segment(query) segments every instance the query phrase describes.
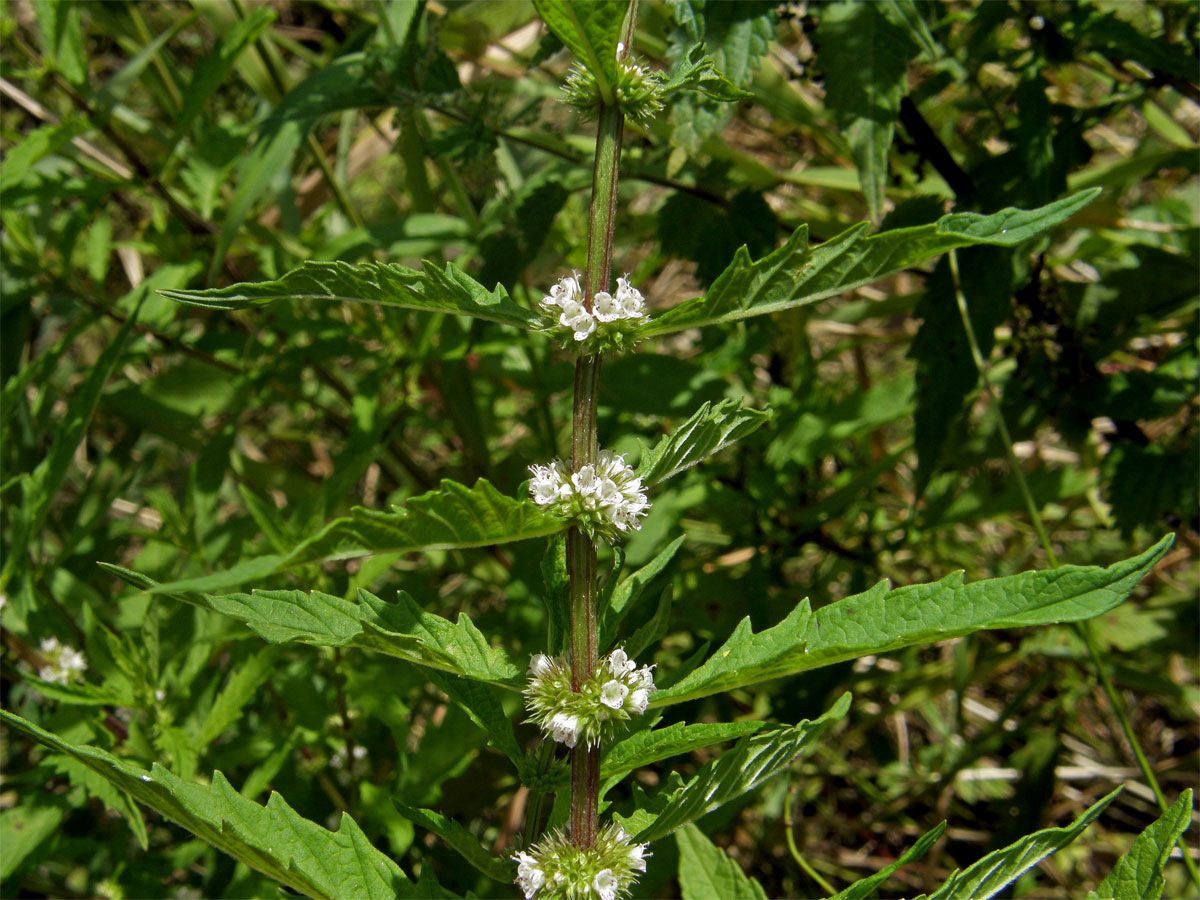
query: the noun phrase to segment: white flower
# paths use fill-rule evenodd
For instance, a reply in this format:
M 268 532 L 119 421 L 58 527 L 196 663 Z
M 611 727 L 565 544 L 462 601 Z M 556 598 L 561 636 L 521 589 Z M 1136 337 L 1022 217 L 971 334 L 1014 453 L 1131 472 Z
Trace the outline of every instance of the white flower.
M 630 659 L 623 649 L 617 649 L 612 652 L 609 657 L 609 665 L 614 675 L 620 677 L 632 672 L 636 667 L 636 662 Z
M 547 655 L 538 653 L 532 657 L 529 667 L 529 672 L 532 677 L 540 677 L 550 672 L 553 668 L 551 660 Z
M 556 741 L 564 744 L 569 748 L 574 748 L 578 738 L 580 727 L 580 722 L 577 716 L 562 713 L 558 713 L 551 719 L 549 724 L 551 737 Z
M 621 682 L 612 680 L 605 683 L 602 688 L 601 695 L 601 703 L 610 708 L 615 710 L 623 707 L 625 699 L 630 693 L 630 688 Z
M 630 286 L 627 277 L 617 279 L 618 289 L 615 295 L 605 291 L 597 291 L 591 299 L 590 309 L 584 302 L 584 294 L 577 273 L 560 279 L 539 304 L 550 321 L 555 322 L 559 329 L 569 329 L 574 342 L 584 342 L 599 331 L 599 340 L 592 345 L 597 351 L 619 347 L 635 333 L 640 320 L 647 318 L 644 299 L 640 292 Z M 635 320 L 631 323 L 621 324 L 623 320 Z
M 66 685 L 70 681 L 87 670 L 87 663 L 83 653 L 63 644 L 56 638 L 52 636 L 40 640 L 40 649 L 46 663 L 38 669 L 38 676 L 45 681 L 62 685 Z
M 618 290 L 615 299 L 621 311 L 621 318 L 646 318 L 644 297 L 638 290 L 630 285 L 627 277 L 617 278 Z
M 606 291 L 600 291 L 593 297 L 593 312 L 598 322 L 610 322 L 623 317 L 621 308 L 616 299 Z
M 621 456 L 601 449 L 594 464 L 585 465 L 572 474 L 558 458 L 546 465 L 529 466 L 532 477 L 529 487 L 533 501 L 555 514 L 573 520 L 593 537 L 600 537 L 611 542 L 620 534 L 640 528 L 639 517 L 645 515 L 650 506 L 641 480 Z
M 629 699 L 629 705 L 632 710 L 638 714 L 644 714 L 648 706 L 649 692 L 646 688 L 640 688 L 631 693 Z
M 646 845 L 642 844 L 634 844 L 629 848 L 628 856 L 631 862 L 631 867 L 640 872 L 646 872 L 646 863 L 644 857 Z
M 595 877 L 592 883 L 592 887 L 602 900 L 615 900 L 617 890 L 619 885 L 611 869 L 602 869 Z
M 520 851 L 511 858 L 518 863 L 518 869 L 517 880 L 519 885 L 524 892 L 527 900 L 533 897 L 545 882 L 545 873 L 538 865 L 538 860 L 526 852 Z

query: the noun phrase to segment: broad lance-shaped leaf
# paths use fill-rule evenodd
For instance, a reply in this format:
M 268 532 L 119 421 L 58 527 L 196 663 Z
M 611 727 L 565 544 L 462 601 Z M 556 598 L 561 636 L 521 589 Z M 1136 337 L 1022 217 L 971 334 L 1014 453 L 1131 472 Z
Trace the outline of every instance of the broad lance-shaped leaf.
M 743 739 L 730 750 L 706 764 L 686 784 L 665 786 L 650 802 L 651 810 L 640 809 L 624 820 L 624 825 L 637 842 L 649 842 L 665 836 L 751 790 L 787 766 L 802 752 L 808 749 L 832 724 L 845 715 L 850 706 L 851 695 L 847 692 L 820 718 Z
M 527 329 L 538 329 L 541 320 L 536 313 L 512 302 L 502 286 L 490 291 L 451 263 L 441 267 L 425 261 L 423 272 L 390 263 L 366 263 L 355 265 L 340 261 L 309 261 L 274 281 L 238 284 L 210 290 L 160 290 L 162 295 L 184 303 L 220 309 L 238 309 L 269 304 L 281 300 L 310 300 L 372 303 L 426 312 L 466 315 Z
M 1096 890 L 1088 894 L 1088 900 L 1160 900 L 1165 888 L 1164 869 L 1175 844 L 1190 825 L 1192 810 L 1192 792 L 1190 788 L 1184 791 L 1173 805 L 1137 837 L 1127 853 L 1122 856 L 1109 874 Z M 1189 852 L 1185 846 L 1182 852 Z
M 300 642 L 317 646 L 358 647 L 475 680 L 516 688 L 520 686 L 523 670 L 502 650 L 494 648 L 464 613 L 454 622 L 423 610 L 406 592 L 398 592 L 397 603 L 388 603 L 360 588 L 355 602 L 317 591 L 282 590 L 216 595 L 191 592 L 170 593 L 177 599 L 238 619 L 270 643 Z M 104 568 L 133 585 L 153 593 L 162 593 L 153 581 L 135 572 L 102 562 Z
M 440 836 L 472 866 L 491 879 L 503 883 L 511 883 L 516 873 L 516 866 L 510 862 L 494 857 L 481 845 L 479 840 L 458 822 L 433 810 L 409 807 L 393 799 L 393 804 L 403 817 Z
M 697 464 L 754 431 L 771 418 L 771 412 L 740 406 L 736 400 L 726 399 L 714 405 L 707 402 L 672 434 L 664 438 L 652 449 L 644 452 L 637 471 L 646 486 L 651 486 Z
M 617 76 L 616 52 L 623 22 L 630 5 L 622 0 L 534 0 L 535 8 L 548 27 L 592 74 L 595 78 L 605 104 L 613 104 Z
M 760 721 L 683 724 L 679 721 L 665 728 L 637 732 L 619 741 L 606 752 L 602 760 L 601 777 L 609 787 L 631 771 L 665 759 L 715 744 L 751 735 L 771 726 Z
M 16 731 L 76 759 L 128 794 L 223 852 L 304 895 L 315 898 L 366 898 L 382 900 L 415 896 L 415 888 L 398 866 L 372 845 L 350 816 L 343 813 L 337 832 L 332 832 L 295 814 L 279 794 L 273 793 L 265 807 L 241 796 L 219 771 L 214 773 L 211 785 L 185 783 L 157 764 L 148 772 L 99 748 L 73 744 L 7 711 L 0 710 L 0 720 Z
M 874 874 L 858 880 L 834 896 L 829 900 L 864 900 L 872 894 L 876 888 L 889 878 L 896 870 L 925 855 L 946 830 L 947 823 L 943 822 L 925 834 L 896 860 Z
M 919 643 L 932 643 L 985 629 L 1010 628 L 1076 621 L 1102 614 L 1122 602 L 1171 546 L 1175 537 L 1169 534 L 1142 554 L 1105 568 L 1068 566 L 963 584 L 963 572 L 954 573 L 937 582 L 889 590 L 884 582 L 864 593 L 838 601 L 813 613 L 806 598 L 782 622 L 755 635 L 748 617 L 741 620 L 729 639 L 705 663 L 674 686 L 652 694 L 652 707 L 675 703 L 871 654 L 886 652 Z
M 945 883 L 930 895 L 921 895 L 914 900 L 960 900 L 965 897 L 974 900 L 986 900 L 997 895 L 1007 886 L 1047 857 L 1070 844 L 1094 821 L 1123 789 L 1118 787 L 1086 810 L 1067 827 L 1043 829 L 1026 836 L 1007 847 L 989 854 L 964 870 L 955 871 Z
M 706 296 L 686 301 L 651 320 L 640 333 L 646 337 L 782 311 L 846 292 L 959 247 L 980 244 L 1014 246 L 1061 223 L 1092 201 L 1100 193 L 1098 188 L 1080 192 L 1029 212 L 1012 208 L 987 216 L 971 213 L 945 215 L 935 223 L 866 236 L 867 224 L 861 224 L 816 247 L 809 248 L 807 226 L 801 226 L 781 247 L 756 262 L 751 260 L 745 247 L 740 248 L 730 266 L 716 280 Z
M 302 564 L 335 559 L 347 559 L 381 553 L 395 553 L 426 550 L 475 548 L 551 535 L 566 529 L 567 521 L 547 514 L 531 500 L 507 497 L 482 478 L 472 488 L 446 479 L 439 489 L 408 499 L 404 505 L 389 512 L 356 507 L 350 515 L 333 520 L 314 536 L 303 541 L 286 555 L 271 555 L 245 560 L 229 570 L 154 586 L 151 593 L 176 594 L 184 592 L 222 592 L 266 578 Z
M 710 900 L 715 897 L 724 900 L 767 900 L 767 896 L 760 883 L 745 874 L 740 865 L 712 842 L 697 826 L 689 824 L 674 833 L 679 851 L 678 877 L 683 900 Z

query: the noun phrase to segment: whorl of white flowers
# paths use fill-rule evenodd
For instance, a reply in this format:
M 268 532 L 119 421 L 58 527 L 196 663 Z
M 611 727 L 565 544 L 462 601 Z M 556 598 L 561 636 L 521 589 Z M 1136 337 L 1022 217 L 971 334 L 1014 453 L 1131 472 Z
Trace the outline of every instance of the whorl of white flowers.
M 621 456 L 606 450 L 600 450 L 595 465 L 583 465 L 577 472 L 571 473 L 563 462 L 557 458 L 546 465 L 529 466 L 533 477 L 530 483 L 530 491 L 535 502 L 555 515 L 570 519 L 593 538 L 599 537 L 611 543 L 617 536 L 640 528 L 639 517 L 645 515 L 650 506 L 640 478 Z
M 38 676 L 45 681 L 64 685 L 77 678 L 82 678 L 83 673 L 87 668 L 86 660 L 82 652 L 61 644 L 56 637 L 47 637 L 40 642 L 40 651 L 46 662 L 38 671 Z
M 627 277 L 618 277 L 616 294 L 601 290 L 594 295 L 590 310 L 584 303 L 583 291 L 577 273 L 561 278 L 541 301 L 540 306 L 550 320 L 546 330 L 558 333 L 564 344 L 574 343 L 578 349 L 593 353 L 623 349 L 632 343 L 641 324 L 648 318 L 643 295 L 630 285 Z
M 628 895 L 630 887 L 646 869 L 647 845 L 633 843 L 620 825 L 613 823 L 601 829 L 591 847 L 584 849 L 575 846 L 560 832 L 556 831 L 543 841 L 510 857 L 518 864 L 517 881 L 527 900 L 594 900 L 614 900 Z
M 572 690 L 570 668 L 566 659 L 539 654 L 532 658 L 529 668 L 530 679 L 524 692 L 531 721 L 535 723 L 551 738 L 572 748 L 581 740 L 589 746 L 597 746 L 603 738 L 611 738 L 622 725 L 634 716 L 643 714 L 647 709 L 650 695 L 655 689 L 651 665 L 638 668 L 622 649 L 618 649 L 599 661 L 598 669 L 582 682 L 578 691 Z

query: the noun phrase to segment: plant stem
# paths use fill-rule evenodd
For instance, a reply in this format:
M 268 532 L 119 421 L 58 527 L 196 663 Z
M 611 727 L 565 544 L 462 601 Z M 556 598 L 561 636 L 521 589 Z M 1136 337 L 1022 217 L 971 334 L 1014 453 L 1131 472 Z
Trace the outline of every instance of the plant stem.
M 1014 450 L 1013 443 L 985 366 L 973 328 L 961 284 L 955 250 L 950 250 L 949 263 L 957 303 L 973 359 L 990 402 L 996 410 L 1000 433 L 1010 467 L 1016 479 L 1032 523 L 1050 565 L 1056 568 L 1059 564 L 1037 506 Z M 1155 796 L 1161 811 L 1165 813 L 1170 806 L 1125 712 L 1124 705 L 1110 677 L 1095 640 L 1090 622 L 1072 622 L 1076 633 L 1083 642 L 1095 667 L 1105 694 L 1136 759 L 1139 768 Z M 1176 842 L 1181 852 L 1183 861 L 1194 883 L 1200 888 L 1200 870 L 1190 854 L 1181 834 Z
M 588 259 L 583 288 L 585 305 L 590 309 L 595 294 L 610 287 L 613 238 L 623 117 L 619 107 L 602 107 L 599 116 L 588 239 Z M 577 689 L 598 665 L 598 612 L 596 598 L 597 551 L 591 539 L 575 527 L 567 535 L 567 557 L 571 594 L 570 655 L 573 689 Z M 600 749 L 580 745 L 572 751 L 570 834 L 576 846 L 589 847 L 597 834 Z M 572 471 L 594 464 L 597 456 L 596 403 L 600 356 L 581 355 L 576 363 L 572 431 Z

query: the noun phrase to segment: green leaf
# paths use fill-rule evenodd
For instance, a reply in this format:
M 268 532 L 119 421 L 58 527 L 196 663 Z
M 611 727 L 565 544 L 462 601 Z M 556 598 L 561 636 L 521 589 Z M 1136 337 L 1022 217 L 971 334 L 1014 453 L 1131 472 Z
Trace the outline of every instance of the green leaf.
M 156 594 L 179 594 L 187 592 L 220 592 L 263 579 L 306 563 L 354 558 L 383 553 L 401 553 L 421 550 L 474 548 L 553 535 L 566 529 L 566 521 L 546 514 L 531 500 L 509 498 L 480 478 L 472 488 L 446 479 L 439 489 L 408 499 L 403 507 L 387 512 L 357 507 L 347 516 L 333 520 L 314 536 L 301 542 L 285 555 L 271 555 L 244 560 L 226 571 L 156 585 L 147 589 Z
M 70 467 L 78 447 L 86 432 L 106 382 L 123 353 L 125 342 L 133 328 L 139 310 L 135 310 L 105 347 L 96 361 L 87 371 L 86 377 L 70 396 L 65 415 L 57 418 L 49 451 L 30 476 L 22 482 L 23 500 L 21 514 L 13 517 L 14 523 L 6 550 L 7 557 L 0 579 L 0 592 L 18 568 L 27 565 L 25 553 L 30 537 L 40 534 L 51 504 Z
M 32 167 L 42 159 L 58 151 L 73 139 L 90 129 L 87 121 L 79 117 L 71 116 L 57 124 L 44 126 L 29 132 L 27 137 L 7 151 L 0 175 L 0 190 L 8 191 L 19 185 Z
M 341 56 L 290 90 L 260 129 L 256 142 L 238 166 L 234 193 L 214 250 L 208 273 L 209 284 L 215 281 L 231 245 L 256 200 L 290 166 L 294 156 L 317 120 L 323 115 L 344 110 L 388 105 L 391 101 L 374 86 L 371 76 L 365 70 L 363 53 L 354 53 Z
M 769 679 L 790 675 L 873 653 L 882 653 L 916 644 L 931 643 L 985 629 L 1021 627 L 1082 620 L 1096 616 L 1118 605 L 1171 546 L 1175 536 L 1169 535 L 1141 554 L 1106 568 L 1067 566 L 964 584 L 961 570 L 937 582 L 890 589 L 882 582 L 866 592 L 830 604 L 813 613 L 805 599 L 782 622 L 755 635 L 748 617 L 741 620 L 728 640 L 704 664 L 675 685 L 652 694 L 652 707 L 681 702 Z
M 602 616 L 600 643 L 601 648 L 608 648 L 615 638 L 621 622 L 640 598 L 646 588 L 669 564 L 685 540 L 685 536 L 681 535 L 670 543 L 642 568 L 630 575 L 614 588 L 608 602 L 601 604 Z
M 649 842 L 665 836 L 754 788 L 790 764 L 796 756 L 808 749 L 833 723 L 845 715 L 850 706 L 851 694 L 845 693 L 826 713 L 816 720 L 805 720 L 792 727 L 781 727 L 768 733 L 742 739 L 735 747 L 705 765 L 685 785 L 666 789 L 651 800 L 657 810 L 651 821 L 638 828 L 634 840 L 641 842 Z
M 662 86 L 662 92 L 665 97 L 679 90 L 693 89 L 714 100 L 732 102 L 751 98 L 753 95 L 740 89 L 716 68 L 714 60 L 706 54 L 705 46 L 701 43 L 693 46 L 686 56 L 678 60 L 672 67 L 667 79 Z
M 220 736 L 227 728 L 241 717 L 242 710 L 257 693 L 262 684 L 268 680 L 274 668 L 279 653 L 273 648 L 259 648 L 249 658 L 234 668 L 225 686 L 208 711 L 195 739 L 200 746 L 205 747 Z
M 183 94 L 183 105 L 175 121 L 174 131 L 167 143 L 166 151 L 163 155 L 164 163 L 172 157 L 210 97 L 216 92 L 236 63 L 239 56 L 276 18 L 276 12 L 263 6 L 255 8 L 245 19 L 239 19 L 212 52 L 203 56 L 195 66 L 189 83 Z
M 642 456 L 637 472 L 647 487 L 667 479 L 713 455 L 756 430 L 771 418 L 771 412 L 742 406 L 736 400 L 726 399 L 714 405 L 706 401 L 689 419 Z
M 872 219 L 878 220 L 883 210 L 887 180 L 887 158 L 894 134 L 894 126 L 907 85 L 907 65 L 919 52 L 907 29 L 891 20 L 892 9 L 882 3 L 839 2 L 820 7 L 820 22 L 814 38 L 819 49 L 817 61 L 825 76 L 825 104 L 833 113 L 848 138 L 859 172 L 860 181 Z
M 735 89 L 747 85 L 762 60 L 766 58 L 775 32 L 775 4 L 766 0 L 740 0 L 736 2 L 716 2 L 712 0 L 680 0 L 671 4 L 672 17 L 679 27 L 672 34 L 668 54 L 677 68 L 694 54 L 695 44 L 704 44 L 716 68 Z M 697 153 L 705 139 L 718 133 L 728 122 L 732 114 L 731 107 L 711 97 L 684 92 L 674 101 L 673 114 L 675 124 L 670 143 L 691 153 Z
M 594 76 L 605 104 L 613 106 L 615 98 L 613 91 L 617 80 L 616 55 L 622 27 L 629 5 L 621 0 L 535 0 L 534 5 L 547 26 Z
M 394 806 L 405 818 L 440 836 L 468 862 L 476 869 L 493 880 L 505 884 L 513 881 L 516 867 L 511 863 L 493 856 L 481 845 L 479 839 L 464 828 L 460 823 L 433 810 L 409 807 L 393 799 Z
M 51 805 L 46 798 L 32 797 L 17 806 L 0 812 L 0 842 L 4 847 L 4 851 L 0 856 L 0 878 L 6 879 L 16 871 L 24 860 L 45 840 L 57 833 L 65 812 L 60 801 Z
M 636 732 L 615 744 L 603 755 L 601 776 L 606 781 L 616 781 L 629 772 L 655 762 L 715 744 L 744 737 L 768 727 L 767 723 L 756 721 L 685 724 L 679 721 L 665 728 Z
M 643 337 L 665 334 L 688 328 L 725 323 L 793 308 L 846 292 L 955 248 L 975 244 L 1015 245 L 1069 219 L 1098 195 L 1099 189 L 1086 190 L 1031 211 L 1008 208 L 990 216 L 967 213 L 946 215 L 934 223 L 865 236 L 866 224 L 861 224 L 814 248 L 809 248 L 807 226 L 801 226 L 782 246 L 755 263 L 743 246 L 706 296 L 686 301 L 650 321 L 642 332 Z
M 766 900 L 767 896 L 760 883 L 745 874 L 740 865 L 707 838 L 697 826 L 690 824 L 674 832 L 679 851 L 678 877 L 683 900 L 709 900 L 714 897 L 726 900 Z
M 1175 844 L 1190 825 L 1192 812 L 1192 790 L 1187 788 L 1169 809 L 1137 837 L 1127 853 L 1120 858 L 1108 876 L 1089 897 L 1095 897 L 1101 900 L 1160 900 L 1165 888 L 1164 869 Z
M 501 286 L 490 292 L 451 263 L 441 268 L 427 261 L 420 272 L 400 265 L 384 263 L 366 263 L 355 265 L 339 261 L 308 261 L 275 281 L 239 284 L 208 290 L 161 290 L 164 296 L 184 303 L 218 309 L 236 309 L 264 305 L 284 299 L 374 303 L 419 311 L 471 316 L 531 330 L 539 326 L 540 320 L 537 314 L 513 303 Z
M 164 593 L 241 621 L 270 643 L 298 642 L 318 646 L 343 647 L 350 646 L 374 651 L 445 672 L 516 689 L 524 672 L 504 651 L 493 648 L 464 613 L 454 622 L 423 610 L 406 592 L 399 592 L 396 604 L 386 602 L 360 588 L 355 602 L 317 591 L 282 590 L 220 595 L 167 591 L 143 575 L 103 562 L 102 567 L 140 588 L 155 593 Z
M 912 847 L 907 850 L 896 860 L 874 874 L 858 880 L 841 891 L 829 900 L 864 900 L 893 873 L 903 866 L 925 855 L 946 830 L 947 824 L 943 822 L 923 835 Z
M 1025 872 L 1033 868 L 1043 859 L 1073 842 L 1120 793 L 1121 788 L 1117 788 L 1087 809 L 1067 827 L 1044 829 L 1029 835 L 1000 850 L 992 852 L 964 870 L 956 870 L 944 884 L 929 896 L 922 895 L 915 900 L 985 900 L 996 895 Z
M 297 815 L 278 794 L 272 794 L 265 808 L 239 795 L 219 771 L 214 773 L 211 785 L 185 783 L 157 764 L 148 772 L 95 747 L 72 744 L 7 711 L 0 710 L 0 720 L 16 731 L 76 759 L 143 803 L 223 852 L 295 890 L 312 898 L 389 898 L 414 896 L 413 885 L 392 860 L 373 847 L 352 818 L 343 813 L 338 831 L 332 832 Z

